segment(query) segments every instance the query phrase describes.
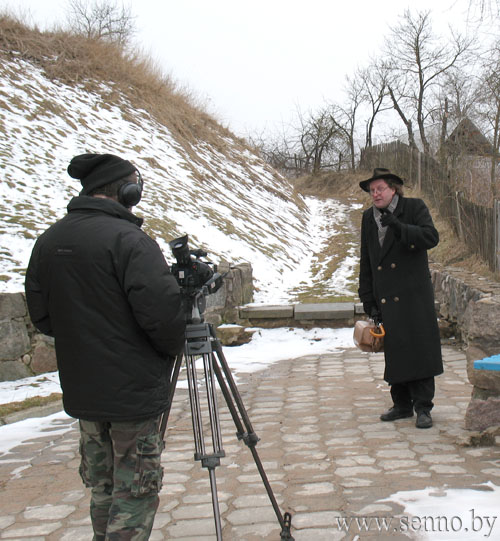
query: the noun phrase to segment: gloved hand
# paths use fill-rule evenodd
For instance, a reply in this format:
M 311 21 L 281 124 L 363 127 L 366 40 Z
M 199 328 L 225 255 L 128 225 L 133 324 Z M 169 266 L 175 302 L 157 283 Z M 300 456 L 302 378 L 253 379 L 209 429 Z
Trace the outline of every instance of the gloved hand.
M 365 314 L 369 316 L 377 325 L 382 322 L 380 312 L 375 302 L 365 302 L 364 304 L 363 302 L 363 307 Z
M 375 318 L 376 318 L 380 321 L 381 320 L 381 316 L 378 308 L 376 303 L 374 302 L 364 302 L 363 305 L 363 310 L 367 316 L 372 318 L 375 322 Z
M 382 322 L 382 317 L 380 311 L 377 309 L 379 308 L 374 307 L 370 315 L 371 319 L 374 321 L 375 325 L 380 325 Z
M 385 209 L 382 213 L 381 222 L 382 226 L 387 227 L 387 226 L 392 228 L 396 237 L 399 239 L 401 236 L 402 225 L 400 221 L 395 217 L 393 213 Z
M 373 302 L 364 302 L 363 305 L 363 309 L 366 315 L 370 316 L 371 318 L 371 313 L 373 308 L 377 309 L 377 307 L 375 303 Z

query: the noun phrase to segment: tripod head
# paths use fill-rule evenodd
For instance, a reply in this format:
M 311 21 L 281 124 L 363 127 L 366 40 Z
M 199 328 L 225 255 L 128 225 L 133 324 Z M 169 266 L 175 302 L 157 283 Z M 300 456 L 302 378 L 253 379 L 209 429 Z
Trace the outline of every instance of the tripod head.
M 217 272 L 217 265 L 209 261 L 205 261 L 201 259 L 207 257 L 207 252 L 202 249 L 190 250 L 188 246 L 188 234 L 171 241 L 169 245 L 176 260 L 176 263 L 172 265 L 171 270 L 181 288 L 181 292 L 183 296 L 186 310 L 186 315 L 188 323 L 199 323 L 203 322 L 203 316 L 206 306 L 206 297 L 210 294 L 214 293 L 223 285 L 223 280 L 227 273 L 223 275 Z

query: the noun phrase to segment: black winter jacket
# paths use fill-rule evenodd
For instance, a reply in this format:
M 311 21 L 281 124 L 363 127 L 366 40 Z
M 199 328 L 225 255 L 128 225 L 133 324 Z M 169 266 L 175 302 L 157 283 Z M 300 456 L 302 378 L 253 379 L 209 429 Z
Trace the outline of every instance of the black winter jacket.
M 184 346 L 185 316 L 181 307 L 180 289 L 157 243 L 140 229 L 142 221 L 114 200 L 80 196 L 72 199 L 68 206 L 68 214 L 42 234 L 35 244 L 27 270 L 25 286 L 29 312 L 34 325 L 42 332 L 54 338 L 65 411 L 73 417 L 94 421 L 132 421 L 156 416 L 166 409 L 174 357 Z
M 434 295 L 428 262 L 427 250 L 439 244 L 439 236 L 427 207 L 421 199 L 400 197 L 394 214 L 402 224 L 401 237 L 397 239 L 392 228 L 388 227 L 382 247 L 379 243 L 377 227 L 371 207 L 363 213 L 361 231 L 361 245 L 359 287 L 359 298 L 364 303 L 375 303 L 381 313 L 386 333 L 384 340 L 385 366 L 384 379 L 391 384 L 418 380 L 438 375 L 443 372 L 439 329 L 434 303 Z

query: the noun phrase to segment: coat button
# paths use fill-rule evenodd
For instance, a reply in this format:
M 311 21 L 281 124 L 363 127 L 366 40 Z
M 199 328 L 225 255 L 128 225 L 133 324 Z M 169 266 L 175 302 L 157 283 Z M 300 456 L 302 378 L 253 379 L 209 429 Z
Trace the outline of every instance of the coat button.
M 391 263 L 391 267 L 392 269 L 396 268 L 396 264 L 395 263 Z
M 415 249 L 415 245 L 413 244 L 411 244 L 410 247 L 411 249 Z
M 394 297 L 394 301 L 397 302 L 399 302 L 400 298 L 399 300 L 399 297 L 395 296 L 397 297 Z
M 379 265 L 377 268 L 378 271 L 381 271 L 382 270 L 382 266 Z
M 384 298 L 382 298 L 381 301 L 382 304 L 385 304 L 386 303 L 386 299 Z

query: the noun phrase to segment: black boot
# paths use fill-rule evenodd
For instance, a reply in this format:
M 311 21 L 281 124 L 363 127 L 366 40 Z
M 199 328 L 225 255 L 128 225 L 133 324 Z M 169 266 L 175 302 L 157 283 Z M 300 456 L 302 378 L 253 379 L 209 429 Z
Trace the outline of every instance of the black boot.
M 385 421 L 393 421 L 399 419 L 413 417 L 413 409 L 401 409 L 395 406 L 388 410 L 380 416 L 380 420 Z
M 419 411 L 417 414 L 416 427 L 419 428 L 431 428 L 433 425 L 432 416 L 431 418 L 430 412 L 423 411 Z

